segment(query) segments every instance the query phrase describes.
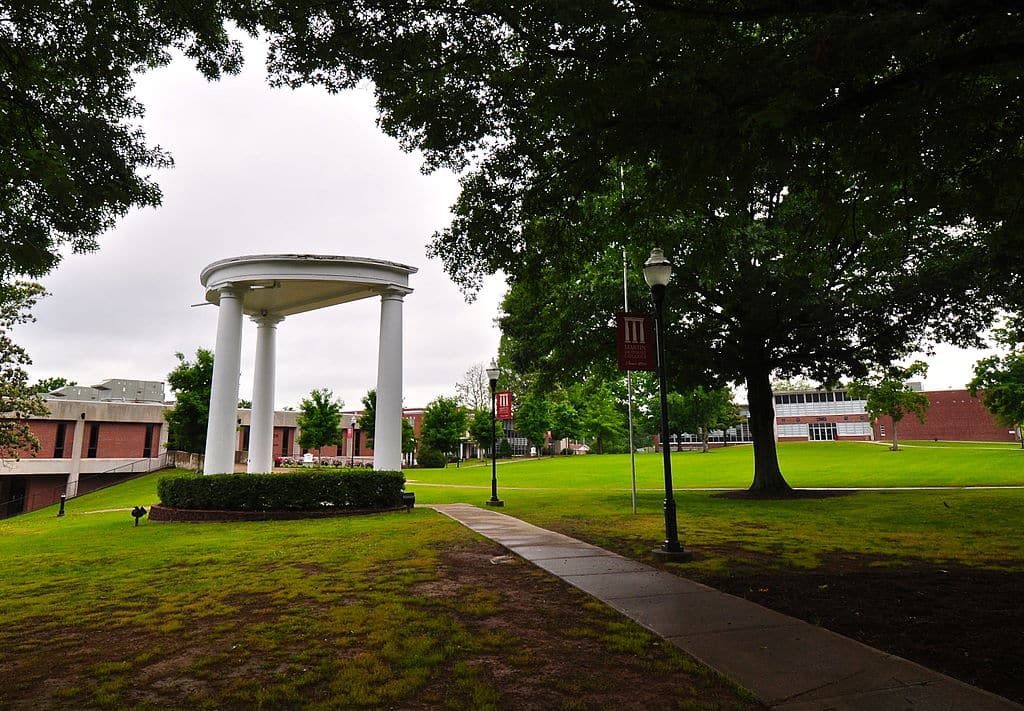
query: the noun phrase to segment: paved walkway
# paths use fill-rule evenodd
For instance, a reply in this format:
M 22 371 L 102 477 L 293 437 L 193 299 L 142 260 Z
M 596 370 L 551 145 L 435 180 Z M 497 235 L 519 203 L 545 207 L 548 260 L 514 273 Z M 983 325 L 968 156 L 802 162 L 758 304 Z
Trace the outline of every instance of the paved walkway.
M 463 503 L 431 507 L 604 602 L 753 693 L 774 709 L 789 711 L 1006 711 L 1024 708 L 1008 700 L 813 625 L 560 534 L 545 530 L 504 514 Z

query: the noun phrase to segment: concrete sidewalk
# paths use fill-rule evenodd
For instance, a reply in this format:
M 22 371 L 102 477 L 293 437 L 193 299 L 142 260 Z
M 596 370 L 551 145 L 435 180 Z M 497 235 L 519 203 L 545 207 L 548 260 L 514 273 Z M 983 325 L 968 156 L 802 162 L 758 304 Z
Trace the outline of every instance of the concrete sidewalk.
M 431 506 L 437 510 L 616 609 L 751 692 L 773 708 L 788 711 L 1007 711 L 1024 707 L 1003 698 L 821 628 L 580 541 L 532 525 L 496 511 L 465 504 Z

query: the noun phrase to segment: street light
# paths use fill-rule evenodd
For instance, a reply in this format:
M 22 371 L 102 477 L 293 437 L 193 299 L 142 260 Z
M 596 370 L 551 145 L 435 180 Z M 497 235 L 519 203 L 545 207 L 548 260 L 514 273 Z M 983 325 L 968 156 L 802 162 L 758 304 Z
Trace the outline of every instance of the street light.
M 496 450 L 497 446 L 496 431 L 496 387 L 500 371 L 493 358 L 489 367 L 485 370 L 489 381 L 491 397 L 492 435 L 492 462 L 491 499 L 485 503 L 489 506 L 502 507 L 504 504 L 503 500 L 498 499 L 497 490 L 496 467 Z
M 356 448 L 356 435 L 358 422 L 356 417 L 353 413 L 350 423 L 351 432 L 350 443 L 350 468 L 354 468 L 354 459 Z
M 691 556 L 683 548 L 678 539 L 676 508 L 673 493 L 671 467 L 671 448 L 669 444 L 667 390 L 665 358 L 663 311 L 665 291 L 672 275 L 672 265 L 660 248 L 654 248 L 643 269 L 645 280 L 650 288 L 655 309 L 657 366 L 660 392 L 660 435 L 663 455 L 665 488 L 664 511 L 666 539 L 661 548 L 655 549 L 654 553 L 665 558 L 675 560 L 688 560 Z

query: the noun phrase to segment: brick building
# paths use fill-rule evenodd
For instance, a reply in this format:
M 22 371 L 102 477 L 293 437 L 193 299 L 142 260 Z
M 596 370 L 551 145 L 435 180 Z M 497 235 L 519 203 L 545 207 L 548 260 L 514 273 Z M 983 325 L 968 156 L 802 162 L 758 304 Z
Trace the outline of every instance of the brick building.
M 0 518 L 37 509 L 57 502 L 63 493 L 69 498 L 95 490 L 133 475 L 171 466 L 202 467 L 201 455 L 178 457 L 166 451 L 167 429 L 164 413 L 174 405 L 164 401 L 164 383 L 152 381 L 110 380 L 93 387 L 67 386 L 46 395 L 50 415 L 30 420 L 31 430 L 41 442 L 39 453 L 21 452 L 19 459 L 0 462 Z M 349 411 L 342 414 L 343 445 L 329 446 L 313 454 L 332 463 L 369 466 L 373 461 L 373 451 L 356 423 L 360 411 Z M 300 460 L 305 451 L 298 446 L 299 431 L 296 411 L 278 411 L 274 413 L 273 450 L 276 460 Z M 237 413 L 237 439 L 235 459 L 243 471 L 248 458 L 251 410 L 239 409 Z M 417 437 L 420 432 L 423 409 L 406 408 L 402 415 L 412 423 Z M 406 464 L 413 464 L 412 455 L 407 455 Z
M 984 406 L 981 397 L 972 397 L 967 390 L 925 391 L 930 403 L 925 422 L 921 423 L 912 415 L 901 420 L 898 426 L 898 439 L 917 440 L 977 441 L 982 442 L 1017 441 L 1017 434 L 1014 428 L 999 425 Z M 873 425 L 875 439 L 890 439 L 892 434 L 892 422 L 890 417 L 882 417 Z

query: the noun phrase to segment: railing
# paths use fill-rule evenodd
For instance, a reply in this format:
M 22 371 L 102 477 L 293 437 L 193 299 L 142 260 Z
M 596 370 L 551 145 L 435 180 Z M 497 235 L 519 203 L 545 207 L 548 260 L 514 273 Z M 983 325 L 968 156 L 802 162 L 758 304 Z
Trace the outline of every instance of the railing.
M 105 471 L 97 473 L 101 474 L 138 473 L 147 473 L 174 466 L 174 460 L 172 452 L 165 451 L 155 458 L 145 458 L 126 463 Z

